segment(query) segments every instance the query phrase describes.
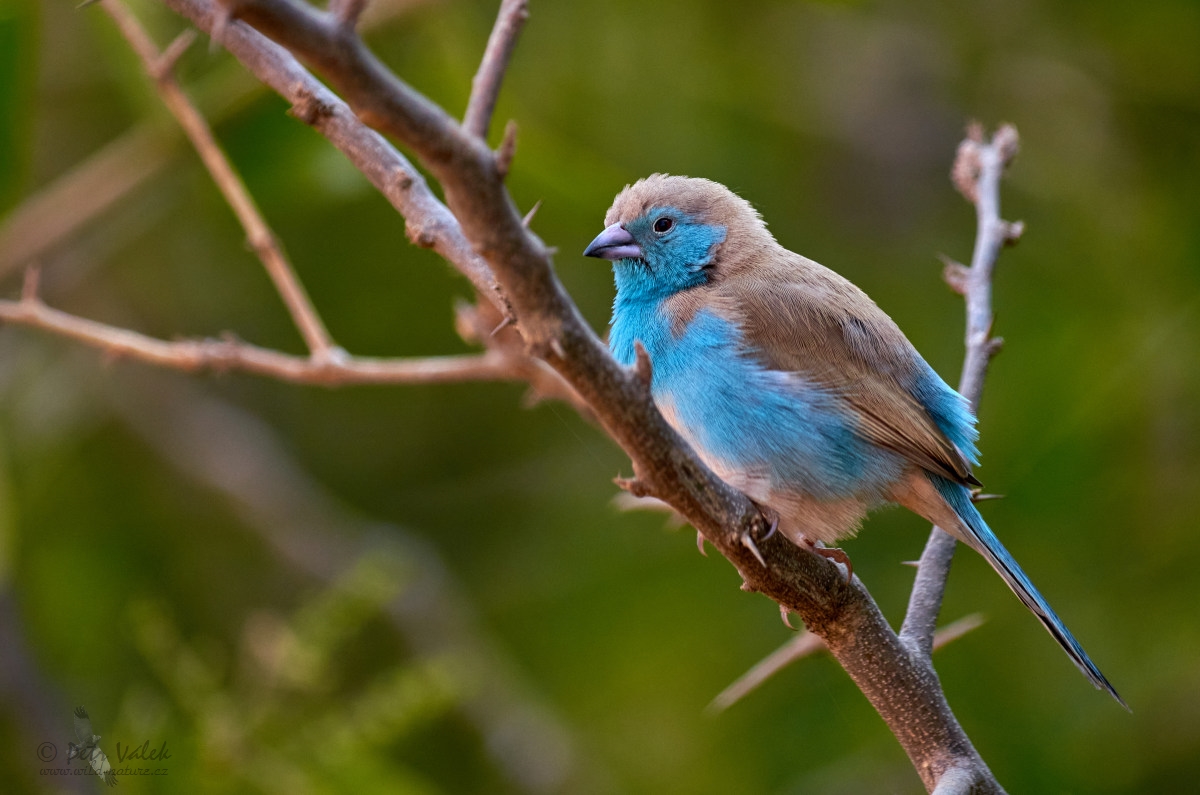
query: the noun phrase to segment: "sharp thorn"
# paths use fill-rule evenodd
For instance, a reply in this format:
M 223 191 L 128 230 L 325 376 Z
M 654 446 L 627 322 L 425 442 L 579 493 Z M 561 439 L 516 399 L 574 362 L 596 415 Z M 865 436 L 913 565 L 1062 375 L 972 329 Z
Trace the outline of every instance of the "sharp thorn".
M 935 631 L 933 638 L 932 649 L 935 651 L 949 643 L 982 626 L 985 621 L 983 614 L 979 613 L 974 613 L 963 617 Z
M 508 174 L 516 151 L 517 127 L 515 121 L 511 120 L 506 125 L 501 143 L 494 156 L 497 170 L 502 179 Z
M 528 229 L 536 214 L 542 205 L 542 199 L 537 200 L 524 217 L 522 222 L 524 227 Z
M 506 315 L 501 321 L 489 334 L 489 338 L 493 338 L 503 330 L 510 326 L 515 325 L 516 319 L 511 315 Z

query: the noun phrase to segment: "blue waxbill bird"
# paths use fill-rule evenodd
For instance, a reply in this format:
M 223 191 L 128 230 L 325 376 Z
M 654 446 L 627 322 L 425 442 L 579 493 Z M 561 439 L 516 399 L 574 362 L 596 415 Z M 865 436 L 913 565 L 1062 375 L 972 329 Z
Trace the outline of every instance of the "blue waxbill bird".
M 973 503 L 970 487 L 979 485 L 970 468 L 977 460 L 975 419 L 966 400 L 937 376 L 891 319 L 866 294 L 838 274 L 777 244 L 754 207 L 725 187 L 709 180 L 656 174 L 623 189 L 604 218 L 606 227 L 583 254 L 612 261 L 617 287 L 609 342 L 615 358 L 627 367 L 635 362 L 637 341 L 645 347 L 652 364 L 652 395 L 660 411 L 713 471 L 758 503 L 788 538 L 817 552 L 849 562 L 840 551 L 820 547 L 854 535 L 870 509 L 898 502 L 980 553 L 1035 615 L 1090 681 L 1125 703 L 986 524 Z

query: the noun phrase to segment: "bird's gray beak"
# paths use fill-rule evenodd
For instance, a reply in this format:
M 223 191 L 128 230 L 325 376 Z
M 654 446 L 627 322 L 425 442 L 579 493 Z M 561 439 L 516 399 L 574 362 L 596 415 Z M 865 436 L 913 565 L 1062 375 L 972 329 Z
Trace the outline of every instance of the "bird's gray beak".
M 609 226 L 594 239 L 583 252 L 584 256 L 600 258 L 613 261 L 628 258 L 640 258 L 644 256 L 642 249 L 637 244 L 631 234 L 617 222 Z

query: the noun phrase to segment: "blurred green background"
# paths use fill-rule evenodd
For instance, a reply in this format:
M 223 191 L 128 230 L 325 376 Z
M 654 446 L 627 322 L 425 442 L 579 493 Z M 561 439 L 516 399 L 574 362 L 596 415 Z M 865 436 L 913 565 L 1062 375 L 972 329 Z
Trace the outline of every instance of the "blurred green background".
M 52 742 L 63 765 L 74 705 L 85 704 L 115 766 L 116 744 L 170 748 L 164 776 L 122 776 L 125 792 L 357 792 L 917 793 L 922 787 L 892 736 L 838 666 L 824 656 L 797 663 L 721 716 L 703 713 L 717 692 L 790 637 L 770 602 L 738 591 L 739 577 L 719 556 L 699 557 L 691 530 L 665 530 L 662 515 L 617 512 L 611 478 L 630 469 L 617 447 L 560 403 L 523 408 L 520 385 L 320 389 L 237 375 L 188 376 L 118 360 L 43 333 L 0 328 L 0 753 L 7 792 L 90 791 L 97 781 L 42 776 L 38 745 Z M 1026 237 L 1002 256 L 994 298 L 1005 347 L 990 374 L 981 411 L 982 480 L 1007 499 L 986 505 L 985 515 L 1132 706 L 1132 716 L 1092 689 L 978 555 L 959 553 L 943 618 L 983 611 L 988 623 L 936 655 L 950 703 L 999 780 L 1013 792 L 1188 792 L 1200 776 L 1200 442 L 1200 168 L 1200 4 L 1190 0 L 1138 2 L 534 2 L 496 115 L 521 124 L 510 189 L 522 209 L 543 201 L 533 228 L 558 251 L 557 271 L 595 329 L 604 330 L 613 288 L 605 265 L 579 256 L 620 187 L 655 170 L 709 177 L 727 183 L 759 208 L 782 243 L 839 270 L 874 297 L 948 381 L 958 379 L 963 305 L 940 281 L 937 254 L 969 258 L 975 217 L 946 178 L 966 120 L 1016 123 L 1023 149 L 1003 189 L 1004 216 L 1026 221 Z M 53 220 L 148 171 L 96 219 L 37 254 L 48 303 L 166 338 L 233 331 L 251 342 L 301 352 L 301 343 L 235 222 L 104 13 L 62 0 L 0 2 L 0 212 L 7 216 L 3 294 L 17 295 L 30 226 L 12 232 L 30 195 L 80 171 L 114 141 L 116 167 L 48 208 Z M 471 289 L 440 260 L 406 243 L 402 220 L 330 146 L 203 39 L 179 69 L 274 226 L 338 342 L 357 354 L 414 355 L 460 352 L 451 305 Z M 369 42 L 408 82 L 460 115 L 497 3 L 444 1 L 377 7 Z M 846 548 L 886 614 L 898 621 L 928 527 L 910 514 L 877 514 Z M 134 8 L 164 45 L 183 25 L 159 6 L 140 0 Z

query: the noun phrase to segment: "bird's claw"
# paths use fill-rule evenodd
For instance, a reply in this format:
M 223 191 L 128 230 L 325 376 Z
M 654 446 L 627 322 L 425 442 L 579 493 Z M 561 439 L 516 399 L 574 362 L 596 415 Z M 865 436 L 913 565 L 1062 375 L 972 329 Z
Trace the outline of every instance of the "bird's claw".
M 766 533 L 760 540 L 765 542 L 770 539 L 777 532 L 780 521 L 780 516 L 778 512 L 753 500 L 750 501 L 758 511 L 763 520 L 768 524 L 768 529 Z
M 751 500 L 751 502 L 758 511 L 761 517 L 768 525 L 767 531 L 759 541 L 765 542 L 771 538 L 777 531 L 780 519 L 778 513 L 770 508 Z M 765 560 L 758 548 L 753 537 L 753 529 L 741 535 L 741 542 L 754 556 L 763 567 L 767 567 Z
M 769 525 L 767 533 L 763 537 L 763 541 L 769 540 L 777 532 L 779 524 L 779 514 L 771 510 L 769 517 L 764 512 L 764 519 L 769 520 Z
M 809 549 L 815 554 L 845 565 L 847 572 L 846 582 L 849 584 L 853 577 L 853 565 L 848 555 L 841 548 L 829 548 L 821 546 L 817 546 L 815 542 L 809 541 L 808 544 Z
M 750 533 L 743 533 L 740 538 L 741 544 L 753 555 L 763 568 L 768 568 L 765 560 L 754 541 Z
M 782 604 L 779 606 L 780 610 L 780 615 L 783 622 L 788 629 L 793 631 L 797 631 L 799 630 L 790 623 L 790 612 L 788 608 Z

